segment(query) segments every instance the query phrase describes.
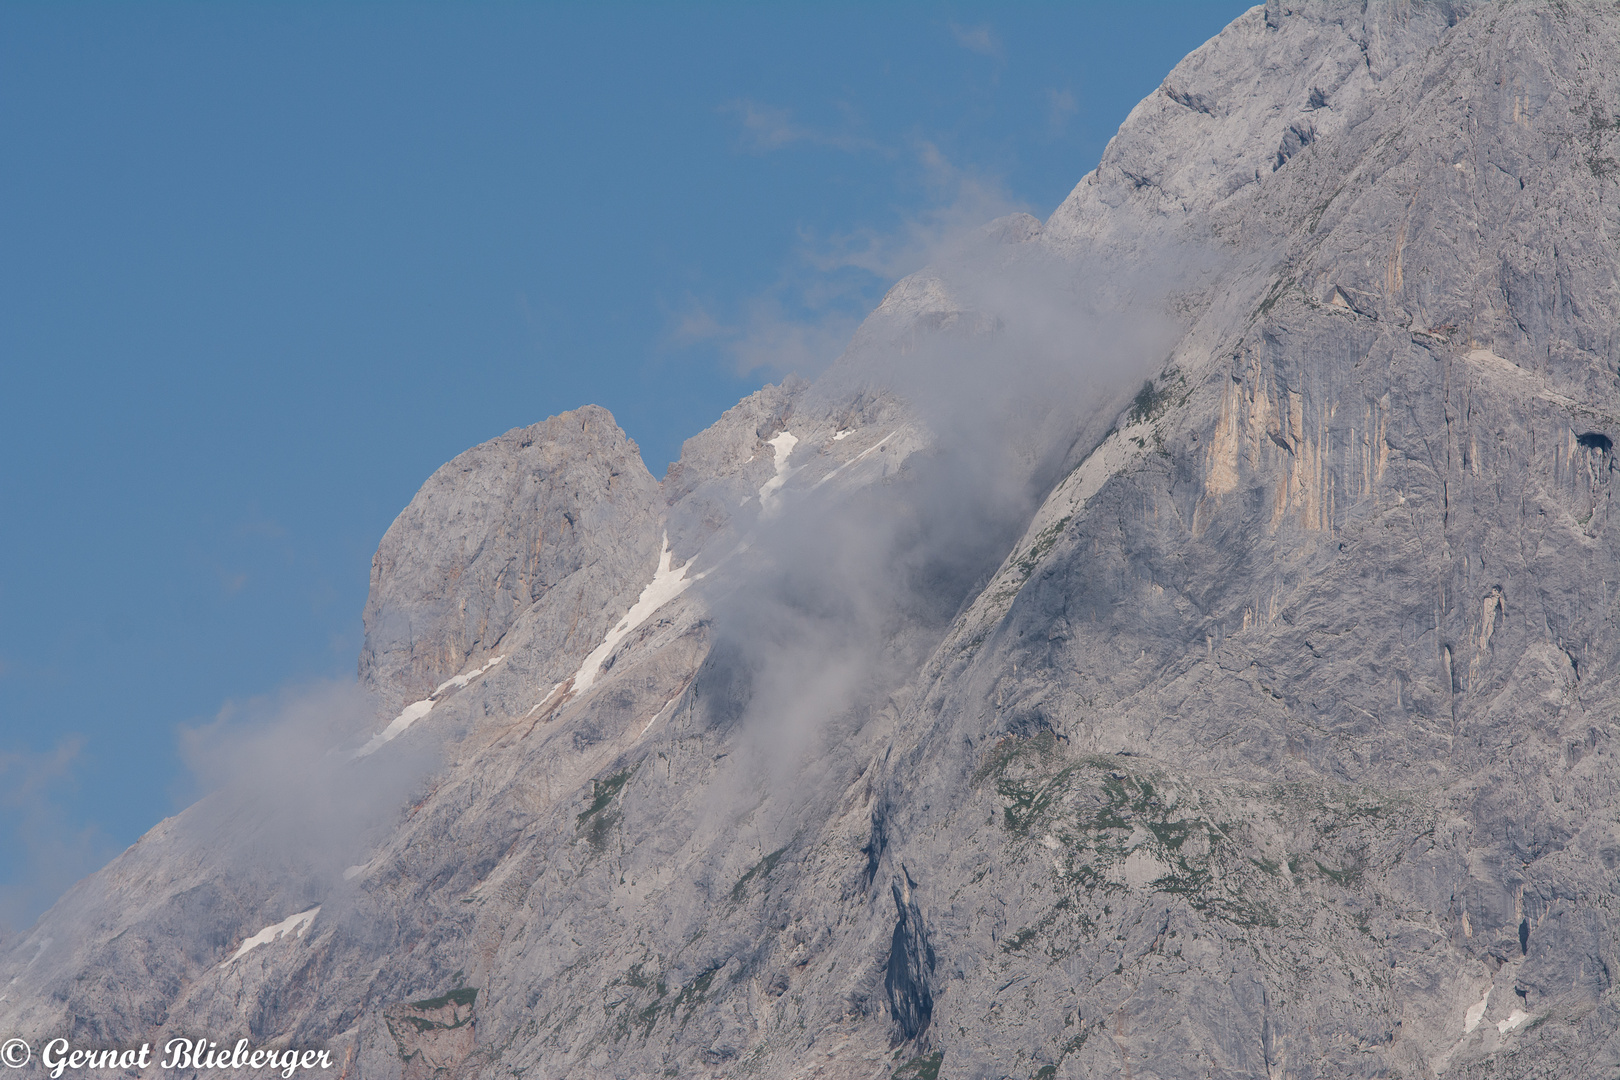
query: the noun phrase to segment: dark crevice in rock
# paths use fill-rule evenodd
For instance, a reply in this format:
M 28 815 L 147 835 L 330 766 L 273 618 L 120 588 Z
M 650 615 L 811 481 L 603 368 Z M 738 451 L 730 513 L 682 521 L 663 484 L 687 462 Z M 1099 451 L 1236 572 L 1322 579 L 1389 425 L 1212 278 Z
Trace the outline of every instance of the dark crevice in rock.
M 1613 449 L 1613 443 L 1611 438 L 1604 434 L 1596 432 L 1586 432 L 1577 436 L 1577 443 L 1584 448 L 1597 450 L 1604 453 L 1611 453 Z
M 869 890 L 875 878 L 887 841 L 887 816 L 889 808 L 886 799 L 878 803 L 873 809 L 870 834 L 867 843 L 861 850 L 867 859 L 864 875 L 864 885 Z
M 1167 83 L 1163 87 L 1165 93 L 1170 99 L 1191 110 L 1206 115 L 1214 115 L 1214 100 L 1205 94 L 1188 91 Z
M 1304 119 L 1292 124 L 1286 129 L 1276 152 L 1272 171 L 1277 170 L 1302 149 L 1315 141 L 1316 133 L 1314 125 Z
M 902 867 L 905 885 L 895 881 L 892 888 L 898 918 L 893 933 L 885 983 L 895 1027 L 894 1043 L 918 1040 L 925 1034 L 932 1018 L 933 1000 L 931 981 L 936 959 L 919 911 L 911 894 L 914 883 Z

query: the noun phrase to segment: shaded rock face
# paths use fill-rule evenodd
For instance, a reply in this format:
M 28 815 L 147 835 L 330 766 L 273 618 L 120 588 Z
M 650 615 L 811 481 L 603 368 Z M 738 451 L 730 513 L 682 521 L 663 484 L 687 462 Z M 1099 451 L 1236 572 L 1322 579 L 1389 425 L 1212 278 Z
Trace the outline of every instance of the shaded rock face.
M 897 1042 L 919 1041 L 926 1033 L 933 1014 L 932 981 L 937 960 L 920 913 L 911 896 L 909 879 L 904 885 L 896 884 L 892 888 L 897 918 L 890 947 L 885 982 Z
M 245 868 L 194 836 L 232 830 L 203 804 L 164 824 L 57 905 L 0 960 L 0 1033 L 138 1041 L 198 1030 L 331 1048 L 349 1077 L 602 1075 L 1052 1077 L 1590 1077 L 1620 1065 L 1620 890 L 1614 443 L 1620 432 L 1620 16 L 1614 4 L 1320 3 L 1257 7 L 1175 68 L 1051 219 L 993 222 L 952 262 L 900 282 L 825 377 L 761 390 L 694 439 L 660 485 L 603 411 L 583 409 L 487 443 L 438 472 L 384 539 L 375 567 L 362 672 L 392 714 L 410 702 L 431 707 L 359 769 L 415 747 L 440 753 L 431 776 L 342 881 Z M 916 405 L 884 373 L 976 356 L 1014 383 L 1029 311 L 992 286 L 1037 275 L 1059 296 L 1126 302 L 1105 271 L 1119 265 L 1164 277 L 1175 345 L 1097 387 L 1055 441 L 1049 418 L 1008 432 L 994 468 L 963 452 L 948 410 Z M 938 474 L 947 465 L 990 520 L 971 527 Z
M 453 1075 L 472 1053 L 476 1045 L 476 1023 L 474 1015 L 477 992 L 475 988 L 459 988 L 433 999 L 391 1005 L 384 1010 L 384 1020 L 404 1066 L 403 1075 L 408 1080 L 429 1080 L 434 1076 Z

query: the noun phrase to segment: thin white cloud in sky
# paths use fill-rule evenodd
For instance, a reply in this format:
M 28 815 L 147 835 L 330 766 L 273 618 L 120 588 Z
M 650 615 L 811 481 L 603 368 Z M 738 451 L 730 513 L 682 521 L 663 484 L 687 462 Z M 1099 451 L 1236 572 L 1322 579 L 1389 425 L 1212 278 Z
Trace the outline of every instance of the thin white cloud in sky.
M 910 187 L 918 192 L 917 204 L 887 228 L 865 227 L 823 236 L 801 227 L 799 247 L 776 281 L 753 295 L 727 305 L 692 298 L 675 310 L 665 340 L 678 349 L 704 345 L 721 347 L 740 375 L 762 370 L 779 376 L 791 372 L 812 377 L 840 354 L 856 328 L 881 295 L 899 279 L 927 265 L 972 228 L 1024 207 L 1008 195 L 999 180 L 956 165 L 933 140 L 914 136 L 904 159 Z
M 802 143 L 850 152 L 863 151 L 886 152 L 884 147 L 870 139 L 847 133 L 821 130 L 796 123 L 789 110 L 747 99 L 738 99 L 725 104 L 721 110 L 736 114 L 739 120 L 744 145 L 753 153 L 764 154 Z
M 1068 121 L 1078 112 L 1078 103 L 1074 93 L 1067 89 L 1048 88 L 1046 92 L 1047 116 L 1049 134 L 1054 137 L 1062 134 L 1068 126 Z
M 842 303 L 824 296 L 818 308 L 815 288 L 778 286 L 777 290 L 759 295 L 743 303 L 734 318 L 722 321 L 702 306 L 692 306 L 677 315 L 668 337 L 674 347 L 718 346 L 731 360 L 736 371 L 743 375 L 762 370 L 778 377 L 789 372 L 810 373 L 820 371 L 841 352 L 861 318 L 846 292 Z
M 953 163 L 934 140 L 918 139 L 913 146 L 914 159 L 930 198 L 923 205 L 906 215 L 896 227 L 888 230 L 860 229 L 838 234 L 818 243 L 800 234 L 806 242 L 802 257 L 818 270 L 826 273 L 853 267 L 884 281 L 886 286 L 932 262 L 945 244 L 974 227 L 1027 207 L 1009 195 L 998 178 Z
M 949 28 L 957 43 L 966 49 L 998 61 L 1005 60 L 1004 49 L 999 39 L 988 24 L 976 26 L 964 26 L 953 21 L 949 24 Z
M 42 752 L 22 751 L 0 752 L 0 806 L 7 824 L 8 842 L 16 847 L 27 873 L 20 882 L 0 886 L 0 934 L 25 927 L 66 888 L 101 865 L 117 850 L 96 825 L 73 825 L 64 808 L 71 803 L 77 784 L 77 768 L 85 740 L 77 734 L 61 738 L 52 750 Z

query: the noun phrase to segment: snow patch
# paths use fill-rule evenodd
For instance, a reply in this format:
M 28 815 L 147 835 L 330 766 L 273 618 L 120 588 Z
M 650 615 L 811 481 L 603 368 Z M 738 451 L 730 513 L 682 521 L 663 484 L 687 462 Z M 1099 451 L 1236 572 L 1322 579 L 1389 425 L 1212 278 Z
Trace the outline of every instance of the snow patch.
M 352 758 L 356 759 L 368 756 L 386 743 L 392 740 L 402 733 L 415 722 L 428 714 L 436 703 L 431 697 L 410 704 L 380 732 L 375 735 L 365 744 L 353 753 Z
M 1530 1018 L 1529 1014 L 1515 1008 L 1507 1018 L 1495 1024 L 1500 1034 L 1504 1034 L 1520 1025 Z
M 564 682 L 559 682 L 553 686 L 545 698 L 538 702 L 526 713 L 522 719 L 526 719 L 538 711 L 555 697 L 565 684 Z
M 838 431 L 832 437 L 836 441 L 840 441 L 846 438 L 852 433 L 852 429 L 845 429 Z
M 813 485 L 811 490 L 818 488 L 834 478 L 844 471 L 854 466 L 889 442 L 898 433 L 898 430 L 891 433 L 849 461 L 827 473 Z
M 368 756 L 387 742 L 391 741 L 431 711 L 437 701 L 447 690 L 464 688 L 474 679 L 488 671 L 505 658 L 503 654 L 493 658 L 480 667 L 470 672 L 452 677 L 441 684 L 426 698 L 410 704 L 382 730 L 351 755 L 351 760 Z
M 653 579 L 644 589 L 635 603 L 624 617 L 586 658 L 572 679 L 572 694 L 581 695 L 592 686 L 599 675 L 603 664 L 621 641 L 660 608 L 686 590 L 693 582 L 702 578 L 702 573 L 690 579 L 686 576 L 689 563 L 678 570 L 671 570 L 672 556 L 665 533 L 659 563 Z M 778 463 L 786 456 L 778 448 Z
M 1464 1021 L 1464 1034 L 1473 1032 L 1479 1025 L 1487 1008 L 1491 991 L 1488 987 L 1483 997 L 1466 1011 Z
M 673 697 L 653 715 L 644 728 L 639 737 L 643 737 L 649 732 L 652 727 L 679 699 L 681 694 L 685 692 L 683 687 L 681 692 L 677 694 Z
M 470 672 L 453 677 L 438 686 L 430 697 L 435 699 L 449 689 L 459 689 L 465 687 L 473 679 L 483 674 L 501 662 L 505 657 L 501 655 L 493 658 L 480 667 Z
M 766 444 L 773 447 L 775 475 L 759 488 L 758 495 L 762 506 L 769 508 L 773 506 L 775 497 L 787 481 L 791 473 L 788 463 L 789 457 L 800 440 L 785 429 Z
M 289 917 L 281 922 L 265 928 L 243 942 L 237 951 L 225 963 L 230 964 L 258 946 L 271 943 L 286 935 L 300 937 L 303 930 L 313 922 L 321 909 L 320 904 L 309 910 Z

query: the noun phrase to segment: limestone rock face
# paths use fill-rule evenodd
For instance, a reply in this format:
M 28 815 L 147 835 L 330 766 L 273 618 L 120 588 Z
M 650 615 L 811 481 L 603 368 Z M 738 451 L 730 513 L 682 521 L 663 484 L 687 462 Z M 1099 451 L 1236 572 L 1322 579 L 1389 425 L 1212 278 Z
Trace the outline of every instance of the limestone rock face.
M 508 433 L 461 454 L 436 472 L 389 528 L 373 560 L 360 667 L 361 681 L 395 704 L 427 696 L 440 683 L 461 671 L 470 658 L 492 655 L 517 618 L 554 594 L 575 594 L 582 576 L 629 583 L 657 560 L 659 489 L 632 444 L 603 408 L 590 406 Z
M 1620 758 L 1620 533 L 1613 497 L 1620 388 L 1620 15 L 1614 3 L 1308 3 L 1258 6 L 1175 68 L 1050 220 L 1002 219 L 895 287 L 828 373 L 753 394 L 697 438 L 660 485 L 602 410 L 584 409 L 488 442 L 439 471 L 385 537 L 375 565 L 361 673 L 381 704 L 322 783 L 384 793 L 382 818 L 321 864 L 301 845 L 244 842 L 260 819 L 218 795 L 168 821 L 67 896 L 0 957 L 0 1035 L 156 1042 L 183 1032 L 330 1049 L 347 1077 L 510 1076 L 1589 1078 L 1620 1068 Z

